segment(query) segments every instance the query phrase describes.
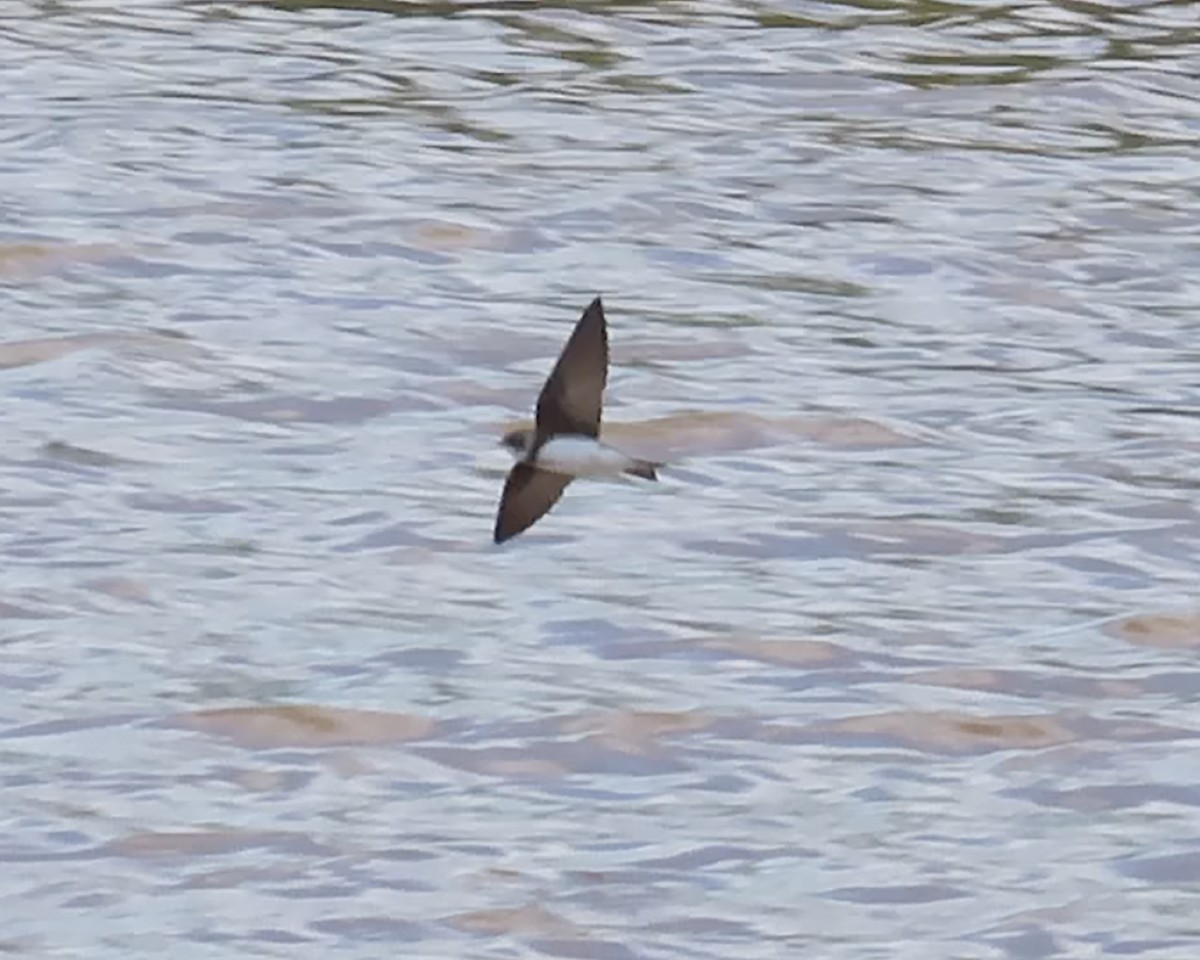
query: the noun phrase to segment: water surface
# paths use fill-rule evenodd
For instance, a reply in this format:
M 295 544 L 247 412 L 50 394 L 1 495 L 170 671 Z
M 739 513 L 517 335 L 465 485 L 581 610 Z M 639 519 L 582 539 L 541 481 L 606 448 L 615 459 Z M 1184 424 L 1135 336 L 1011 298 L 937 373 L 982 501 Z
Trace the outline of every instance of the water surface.
M 12 4 L 0 14 L 0 369 L 7 411 L 0 437 L 0 758 L 0 947 L 16 956 L 220 956 L 712 958 L 1195 958 L 1200 839 L 1196 703 L 1200 690 L 1200 350 L 1194 13 L 1187 4 L 309 2 Z M 506 462 L 495 440 L 524 418 L 579 310 L 603 293 L 612 343 L 607 436 L 636 453 L 673 462 L 659 484 L 579 482 L 533 530 L 498 550 L 489 537 Z

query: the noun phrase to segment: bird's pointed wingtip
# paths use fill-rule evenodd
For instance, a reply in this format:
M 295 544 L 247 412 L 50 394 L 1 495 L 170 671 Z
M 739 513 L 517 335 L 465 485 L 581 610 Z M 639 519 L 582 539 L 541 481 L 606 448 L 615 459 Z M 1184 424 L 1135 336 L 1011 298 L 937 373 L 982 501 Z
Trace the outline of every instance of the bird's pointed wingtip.
M 597 294 L 584 310 L 580 319 L 580 323 L 585 321 L 595 323 L 606 324 L 605 314 L 601 296 Z

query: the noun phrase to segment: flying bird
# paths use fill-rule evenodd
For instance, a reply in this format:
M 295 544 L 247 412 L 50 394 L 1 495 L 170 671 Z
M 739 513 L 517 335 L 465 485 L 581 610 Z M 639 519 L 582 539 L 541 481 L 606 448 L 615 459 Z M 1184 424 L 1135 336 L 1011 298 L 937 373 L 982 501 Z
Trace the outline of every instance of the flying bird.
M 553 507 L 568 484 L 576 477 L 629 474 L 648 480 L 657 480 L 656 469 L 663 464 L 633 458 L 599 441 L 602 401 L 607 378 L 608 358 L 607 330 L 601 298 L 597 296 L 583 313 L 537 399 L 535 428 L 508 432 L 501 442 L 517 459 L 505 482 L 494 529 L 494 542 L 499 544 L 526 530 Z

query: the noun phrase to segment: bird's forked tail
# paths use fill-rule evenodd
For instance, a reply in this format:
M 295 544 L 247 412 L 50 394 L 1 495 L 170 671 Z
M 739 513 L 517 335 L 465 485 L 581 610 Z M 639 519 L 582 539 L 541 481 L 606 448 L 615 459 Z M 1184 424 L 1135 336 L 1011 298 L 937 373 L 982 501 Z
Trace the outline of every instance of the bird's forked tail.
M 657 481 L 657 476 L 656 469 L 661 468 L 665 464 L 643 460 L 636 460 L 633 465 L 627 468 L 624 472 L 627 474 L 651 481 Z

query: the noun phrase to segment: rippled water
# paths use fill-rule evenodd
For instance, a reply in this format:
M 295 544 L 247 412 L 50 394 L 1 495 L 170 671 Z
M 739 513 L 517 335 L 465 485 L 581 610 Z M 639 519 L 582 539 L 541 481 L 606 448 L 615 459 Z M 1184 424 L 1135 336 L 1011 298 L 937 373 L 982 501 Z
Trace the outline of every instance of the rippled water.
M 0 797 L 0 949 L 15 956 L 233 957 L 911 958 L 1196 957 L 1200 874 L 1200 482 L 1200 153 L 1195 9 L 1188 3 L 419 3 L 283 0 L 279 3 L 14 3 L 0 8 L 0 367 L 7 412 L 0 438 Z M 579 482 L 533 530 L 499 550 L 489 540 L 506 461 L 494 440 L 530 412 L 543 378 L 584 303 L 604 294 L 613 346 L 608 435 L 635 453 L 673 461 L 660 484 Z

